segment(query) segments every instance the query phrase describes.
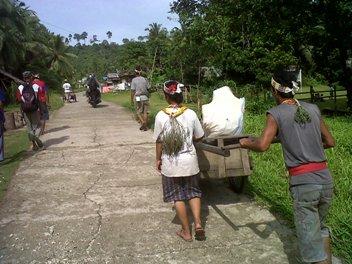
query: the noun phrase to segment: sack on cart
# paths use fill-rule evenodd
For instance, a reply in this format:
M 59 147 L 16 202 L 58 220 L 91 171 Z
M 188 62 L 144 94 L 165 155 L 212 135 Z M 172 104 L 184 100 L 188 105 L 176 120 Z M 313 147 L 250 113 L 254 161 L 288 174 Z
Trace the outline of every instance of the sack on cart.
M 243 130 L 243 117 L 245 105 L 245 98 L 238 98 L 233 94 L 231 90 L 228 86 L 222 87 L 213 91 L 213 99 L 211 103 L 202 106 L 202 123 L 207 137 L 212 138 L 241 135 Z

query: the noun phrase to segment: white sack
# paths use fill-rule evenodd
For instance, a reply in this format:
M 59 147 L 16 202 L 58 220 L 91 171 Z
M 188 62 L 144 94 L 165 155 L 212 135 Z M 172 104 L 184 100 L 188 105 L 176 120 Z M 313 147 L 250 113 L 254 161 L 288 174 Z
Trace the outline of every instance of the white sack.
M 245 98 L 238 98 L 234 96 L 231 90 L 227 85 L 223 87 L 213 91 L 213 99 L 211 103 L 202 106 L 203 127 L 205 131 L 207 137 L 213 138 L 227 136 L 233 136 L 242 134 L 243 126 L 243 116 L 245 104 Z

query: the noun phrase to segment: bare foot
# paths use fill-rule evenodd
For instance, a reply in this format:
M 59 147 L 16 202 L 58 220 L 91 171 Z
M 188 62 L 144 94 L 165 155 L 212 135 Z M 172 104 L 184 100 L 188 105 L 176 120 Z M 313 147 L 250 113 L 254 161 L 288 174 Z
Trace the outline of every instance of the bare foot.
M 182 229 L 179 231 L 175 233 L 184 240 L 188 242 L 191 242 L 193 240 L 191 235 L 190 233 L 185 231 L 185 230 Z

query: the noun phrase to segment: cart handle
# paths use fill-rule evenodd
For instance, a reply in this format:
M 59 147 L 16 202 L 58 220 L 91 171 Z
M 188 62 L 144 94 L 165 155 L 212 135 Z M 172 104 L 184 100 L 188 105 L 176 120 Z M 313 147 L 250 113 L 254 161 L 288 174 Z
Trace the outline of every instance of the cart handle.
M 199 142 L 195 142 L 194 144 L 196 148 L 206 151 L 226 157 L 229 157 L 230 155 L 230 151 L 229 149 L 225 149 L 221 147 L 215 146 L 210 145 L 205 143 Z

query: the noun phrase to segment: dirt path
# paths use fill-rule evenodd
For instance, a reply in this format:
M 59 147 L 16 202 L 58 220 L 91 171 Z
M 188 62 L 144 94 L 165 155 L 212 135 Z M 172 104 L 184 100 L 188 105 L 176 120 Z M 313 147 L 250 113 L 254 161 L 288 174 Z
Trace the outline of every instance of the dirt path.
M 244 196 L 235 194 L 227 188 L 225 183 L 203 182 L 205 197 L 203 205 L 203 212 L 208 241 L 187 243 L 180 240 L 175 234 L 179 227 L 170 204 L 163 203 L 160 178 L 154 169 L 154 146 L 151 132 L 140 132 L 137 125 L 123 108 L 105 102 L 95 109 L 91 108 L 81 96 L 78 103 L 68 104 L 57 112 L 48 124 L 48 133 L 42 137 L 48 149 L 37 153 L 29 153 L 28 157 L 21 165 L 13 179 L 0 210 L 0 263 L 256 263 L 297 263 L 294 256 L 295 240 L 291 230 L 282 225 L 266 210 L 261 208 Z

